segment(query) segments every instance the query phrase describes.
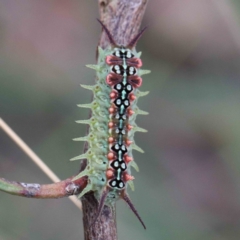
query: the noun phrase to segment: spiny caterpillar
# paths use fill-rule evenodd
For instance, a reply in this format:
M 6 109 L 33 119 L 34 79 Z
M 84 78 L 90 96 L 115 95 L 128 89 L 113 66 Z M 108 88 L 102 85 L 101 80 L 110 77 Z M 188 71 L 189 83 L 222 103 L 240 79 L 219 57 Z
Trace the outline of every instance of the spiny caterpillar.
M 100 216 L 104 204 L 111 206 L 117 200 L 121 198 L 126 202 L 142 224 L 145 229 L 146 227 L 127 194 L 126 190 L 128 184 L 134 191 L 133 178 L 130 168 L 131 166 L 138 172 L 138 167 L 132 156 L 132 149 L 142 152 L 144 151 L 136 145 L 133 139 L 135 131 L 146 132 L 146 130 L 141 128 L 136 125 L 135 120 L 138 114 L 146 115 L 148 113 L 139 109 L 136 105 L 138 97 L 145 96 L 149 92 L 140 92 L 137 88 L 141 87 L 142 81 L 141 75 L 151 72 L 147 70 L 141 70 L 142 62 L 140 58 L 141 53 L 137 53 L 135 49 L 135 45 L 145 30 L 145 28 L 134 37 L 127 46 L 118 46 L 115 42 L 110 32 L 102 22 L 98 19 L 109 39 L 111 46 L 106 49 L 98 48 L 98 65 L 88 65 L 86 66 L 96 70 L 97 80 L 95 85 L 80 85 L 84 88 L 93 91 L 94 98 L 91 104 L 80 104 L 79 107 L 88 108 L 92 109 L 92 115 L 90 119 L 77 121 L 77 123 L 88 124 L 90 125 L 88 136 L 73 139 L 76 141 L 87 141 L 89 148 L 87 152 L 70 160 L 76 160 L 87 159 L 87 167 L 75 177 L 73 181 L 85 176 L 88 176 L 88 184 L 78 197 L 81 197 L 89 191 L 93 191 L 95 196 L 99 201 L 98 213 L 96 219 Z

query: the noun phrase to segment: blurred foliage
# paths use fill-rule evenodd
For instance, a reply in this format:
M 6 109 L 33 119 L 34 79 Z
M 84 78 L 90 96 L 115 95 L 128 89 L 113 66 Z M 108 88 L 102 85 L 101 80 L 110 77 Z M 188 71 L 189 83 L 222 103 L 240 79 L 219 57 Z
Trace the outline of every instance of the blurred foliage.
M 240 238 L 239 226 L 240 130 L 240 74 L 239 66 L 240 60 L 239 1 L 215 0 L 211 1 L 183 0 L 156 1 L 149 2 L 143 25 L 150 25 L 136 48 L 143 52 L 144 68 L 153 70 L 151 74 L 145 76 L 142 90 L 150 90 L 150 95 L 139 100 L 139 107 L 150 112 L 149 116 L 138 117 L 137 123 L 150 131 L 146 134 L 136 134 L 136 143 L 145 149 L 145 154 L 133 153 L 141 173 L 132 173 L 135 177 L 135 191 L 129 194 L 147 226 L 147 231 L 143 230 L 124 202 L 118 201 L 117 212 L 119 239 L 157 240 L 188 239 L 234 240 Z M 95 20 L 98 15 L 96 2 L 60 1 L 0 0 L 0 115 L 56 173 L 62 180 L 78 172 L 79 162 L 71 163 L 67 160 L 82 152 L 83 144 L 70 141 L 74 137 L 85 136 L 87 126 L 75 124 L 75 120 L 88 118 L 88 111 L 76 108 L 76 103 L 87 103 L 91 100 L 90 92 L 80 88 L 79 83 L 90 84 L 94 82 L 94 72 L 83 66 L 95 62 L 95 51 L 101 27 Z M 73 239 L 83 239 L 81 214 L 68 199 L 50 200 L 35 200 L 22 198 L 0 193 L 0 239 L 7 240 L 47 239 L 52 240 Z M 0 176 L 12 180 L 27 182 L 49 183 L 50 181 L 18 148 L 4 133 L 0 131 Z

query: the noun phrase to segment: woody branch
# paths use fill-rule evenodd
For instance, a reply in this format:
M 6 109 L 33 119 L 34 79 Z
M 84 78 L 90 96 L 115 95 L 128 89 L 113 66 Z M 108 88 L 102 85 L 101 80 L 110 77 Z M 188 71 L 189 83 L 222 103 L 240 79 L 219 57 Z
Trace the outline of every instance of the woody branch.
M 27 183 L 12 181 L 7 180 L 3 178 L 0 178 L 0 190 L 5 192 L 11 194 L 24 197 L 35 198 L 45 199 L 50 198 L 59 198 L 73 195 L 80 194 L 81 192 L 85 187 L 87 183 L 87 178 L 82 178 L 75 181 L 72 181 L 73 177 L 72 177 L 57 183 L 42 185 L 41 185 L 37 183 Z
M 100 19 L 111 33 L 114 37 L 116 44 L 121 45 L 127 45 L 134 36 L 136 36 L 139 30 L 142 20 L 146 8 L 147 0 L 98 0 L 100 16 Z M 96 215 L 98 211 L 98 203 L 94 196 L 91 192 L 83 196 L 82 200 L 83 208 L 83 214 L 84 232 L 85 240 L 101 239 L 108 240 L 117 240 L 117 235 L 115 214 L 116 210 L 114 206 L 111 210 L 111 208 L 105 205 L 100 217 L 97 220 L 95 224 L 91 224 L 95 219 Z M 100 37 L 99 46 L 104 49 L 110 46 L 109 38 L 104 31 L 103 31 Z M 86 161 L 83 161 L 80 167 L 81 172 L 86 166 Z M 88 149 L 88 147 L 86 143 L 84 151 L 85 153 Z

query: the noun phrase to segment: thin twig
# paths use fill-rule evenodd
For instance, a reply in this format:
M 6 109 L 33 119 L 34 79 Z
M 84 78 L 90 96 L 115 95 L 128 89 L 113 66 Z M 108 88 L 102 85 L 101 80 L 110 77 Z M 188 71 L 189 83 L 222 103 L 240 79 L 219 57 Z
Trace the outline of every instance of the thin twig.
M 24 151 L 37 166 L 54 182 L 59 182 L 61 181 L 56 175 L 30 148 L 11 128 L 10 127 L 1 117 L 0 119 L 0 128 L 2 128 L 5 133 L 20 147 L 22 151 Z M 79 199 L 75 196 L 72 196 L 68 198 L 81 210 L 82 210 L 82 205 Z
M 42 199 L 59 198 L 82 193 L 80 192 L 86 187 L 87 183 L 87 179 L 85 178 L 81 178 L 75 181 L 72 181 L 73 177 L 72 177 L 62 181 L 56 183 L 41 185 L 37 183 L 21 183 L 23 182 L 10 181 L 3 178 L 0 178 L 0 190 L 10 194 L 25 197 Z

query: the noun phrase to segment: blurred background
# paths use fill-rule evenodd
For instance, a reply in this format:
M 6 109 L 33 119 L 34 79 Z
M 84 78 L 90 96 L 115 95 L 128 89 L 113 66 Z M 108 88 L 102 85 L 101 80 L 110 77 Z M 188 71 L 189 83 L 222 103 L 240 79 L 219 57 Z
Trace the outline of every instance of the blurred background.
M 145 76 L 141 90 L 151 92 L 148 96 L 139 100 L 139 107 L 151 113 L 147 116 L 141 116 L 137 118 L 138 125 L 149 130 L 148 134 L 136 134 L 136 143 L 145 150 L 145 154 L 133 153 L 140 168 L 140 173 L 132 173 L 135 177 L 135 192 L 130 193 L 131 198 L 147 226 L 146 232 L 123 201 L 117 202 L 117 216 L 119 239 L 158 240 L 172 240 L 176 239 L 191 240 L 240 240 L 240 82 L 240 0 L 150 0 L 142 25 L 150 26 L 136 47 L 143 52 L 142 58 L 145 69 L 151 69 L 153 73 Z M 85 68 L 86 64 L 95 63 L 95 52 L 101 29 L 96 19 L 99 15 L 96 1 L 62 0 L 53 1 L 43 0 L 0 0 L 0 115 L 62 180 L 78 172 L 79 162 L 70 163 L 69 159 L 81 153 L 83 148 L 82 143 L 72 142 L 72 138 L 85 136 L 87 126 L 75 124 L 75 120 L 88 118 L 89 111 L 77 108 L 76 104 L 90 102 L 91 92 L 80 88 L 79 84 L 93 84 L 95 71 Z M 0 240 L 59 240 L 63 239 L 76 240 L 83 239 L 82 214 L 68 199 L 48 200 L 25 199 L 0 192 Z M 0 176 L 12 180 L 44 184 L 51 182 L 1 130 L 0 135 Z

